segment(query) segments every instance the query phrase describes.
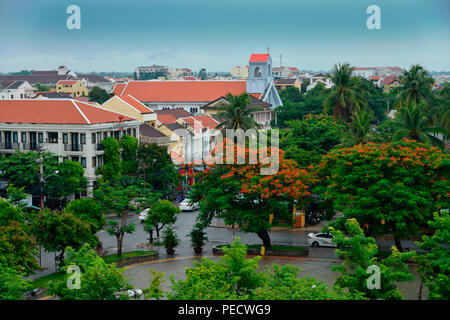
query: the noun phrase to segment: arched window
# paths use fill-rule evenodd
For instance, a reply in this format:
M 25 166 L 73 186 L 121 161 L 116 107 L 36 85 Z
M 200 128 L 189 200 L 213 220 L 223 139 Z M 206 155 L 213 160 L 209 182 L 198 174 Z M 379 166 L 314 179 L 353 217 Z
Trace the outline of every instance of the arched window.
M 268 73 L 267 73 L 270 77 L 272 75 L 271 72 L 271 66 L 269 63 L 268 68 Z
M 259 67 L 256 67 L 254 70 L 254 77 L 261 77 L 261 72 Z

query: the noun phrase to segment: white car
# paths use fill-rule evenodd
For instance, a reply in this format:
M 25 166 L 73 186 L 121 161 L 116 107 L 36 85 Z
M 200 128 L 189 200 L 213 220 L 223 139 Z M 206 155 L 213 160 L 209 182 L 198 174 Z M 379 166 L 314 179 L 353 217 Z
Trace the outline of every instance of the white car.
M 333 236 L 332 234 L 326 233 L 309 233 L 308 236 L 308 244 L 313 247 L 325 246 L 336 247 L 337 247 L 337 244 L 332 242 Z
M 139 219 L 142 224 L 147 218 L 149 209 L 148 208 L 139 213 Z
M 198 209 L 199 207 L 198 203 L 193 203 L 191 206 L 190 201 L 190 200 L 186 198 L 187 199 L 181 200 L 183 201 L 179 203 L 179 208 L 183 211 L 194 211 Z

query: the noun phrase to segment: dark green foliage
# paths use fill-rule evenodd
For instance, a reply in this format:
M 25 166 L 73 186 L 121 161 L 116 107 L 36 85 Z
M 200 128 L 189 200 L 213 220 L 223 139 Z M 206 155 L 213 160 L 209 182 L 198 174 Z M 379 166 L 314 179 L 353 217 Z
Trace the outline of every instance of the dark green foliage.
M 130 298 L 126 295 L 126 290 L 134 288 L 127 282 L 127 277 L 123 275 L 125 268 L 117 268 L 115 264 L 108 264 L 93 250 L 86 244 L 77 251 L 75 251 L 70 247 L 66 248 L 67 256 L 64 260 L 64 265 L 63 270 L 66 272 L 69 267 L 74 266 L 78 267 L 80 272 L 80 277 L 79 288 L 68 288 L 68 283 L 76 285 L 76 281 L 72 280 L 74 275 L 73 271 L 66 274 L 62 280 L 58 280 L 50 281 L 47 285 L 50 294 L 55 295 L 61 300 L 126 300 Z
M 90 224 L 92 233 L 96 233 L 102 229 L 105 224 L 105 220 L 103 216 L 104 209 L 99 202 L 91 198 L 74 199 L 66 206 L 65 211 L 72 213 L 76 217 Z
M 285 122 L 290 128 L 282 131 L 280 141 L 280 148 L 285 151 L 285 157 L 293 160 L 297 162 L 299 166 L 305 168 L 312 164 L 319 163 L 322 157 L 335 146 L 339 144 L 344 134 L 346 129 L 344 125 L 338 124 L 329 116 L 321 114 L 319 115 L 308 115 L 302 120 L 296 120 Z
M 88 97 L 89 97 L 91 102 L 96 102 L 100 104 L 102 104 L 112 97 L 110 96 L 113 96 L 109 94 L 104 90 L 97 86 L 94 86 L 90 91 Z
M 414 279 L 407 266 L 404 261 L 409 259 L 415 255 L 414 250 L 407 253 L 401 253 L 394 249 L 391 255 L 381 261 L 377 260 L 378 247 L 374 238 L 370 238 L 365 236 L 356 219 L 350 219 L 345 222 L 345 225 L 342 231 L 333 231 L 333 240 L 341 249 L 336 250 L 337 255 L 345 260 L 341 265 L 333 266 L 332 270 L 340 273 L 340 276 L 336 279 L 335 286 L 338 291 L 346 289 L 350 295 L 354 295 L 358 296 L 362 294 L 365 298 L 372 299 L 403 299 L 402 294 L 396 289 L 396 282 L 406 281 L 410 281 Z M 368 268 L 372 266 L 378 267 L 380 272 L 380 288 L 370 288 L 368 284 L 370 282 Z
M 450 216 L 448 210 L 433 214 L 435 219 L 428 222 L 431 227 L 435 230 L 433 235 L 429 236 L 423 236 L 422 242 L 416 242 L 421 249 L 428 250 L 425 254 L 417 255 L 415 258 L 419 266 L 418 270 L 422 281 L 428 288 L 429 293 L 428 300 L 450 300 Z M 421 299 L 421 291 L 418 298 Z
M 122 170 L 123 174 L 136 173 L 138 167 L 138 163 L 136 159 L 137 157 L 138 143 L 138 139 L 134 137 L 130 136 L 123 136 L 120 141 L 120 147 L 122 150 Z

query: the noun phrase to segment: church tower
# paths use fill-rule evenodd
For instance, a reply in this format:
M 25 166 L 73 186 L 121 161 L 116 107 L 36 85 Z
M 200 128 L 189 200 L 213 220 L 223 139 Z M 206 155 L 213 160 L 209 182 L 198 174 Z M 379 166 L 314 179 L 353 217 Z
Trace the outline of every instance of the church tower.
M 273 108 L 282 105 L 282 102 L 275 87 L 273 82 L 272 71 L 272 60 L 269 53 L 265 54 L 252 54 L 249 61 L 249 76 L 246 80 L 246 85 L 247 93 L 252 94 L 259 99 L 267 103 L 271 104 Z
M 249 76 L 247 79 L 247 93 L 257 93 L 262 94 L 273 80 L 272 73 L 272 60 L 269 53 L 265 54 L 252 54 L 249 61 Z

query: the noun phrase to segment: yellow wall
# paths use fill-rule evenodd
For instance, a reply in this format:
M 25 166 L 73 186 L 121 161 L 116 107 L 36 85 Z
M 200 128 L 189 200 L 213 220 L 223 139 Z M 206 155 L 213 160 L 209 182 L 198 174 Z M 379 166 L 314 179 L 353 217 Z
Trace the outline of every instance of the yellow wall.
M 126 115 L 136 119 L 142 122 L 148 123 L 150 125 L 154 127 L 156 126 L 156 113 L 153 117 L 151 117 L 155 119 L 145 121 L 144 116 L 143 114 L 131 107 L 125 102 L 119 98 L 115 97 L 114 97 L 103 103 L 102 107 L 106 109 Z
M 74 86 L 70 85 L 66 88 L 65 85 L 57 84 L 56 88 L 56 92 L 60 93 L 61 92 L 69 94 L 75 97 L 84 96 L 82 95 L 88 96 L 89 92 L 87 88 L 80 82 L 77 82 Z
M 132 108 L 127 104 L 118 98 L 114 97 L 103 103 L 102 107 L 106 109 L 126 115 L 136 119 L 142 122 L 143 122 L 143 117 L 141 113 L 137 111 Z

